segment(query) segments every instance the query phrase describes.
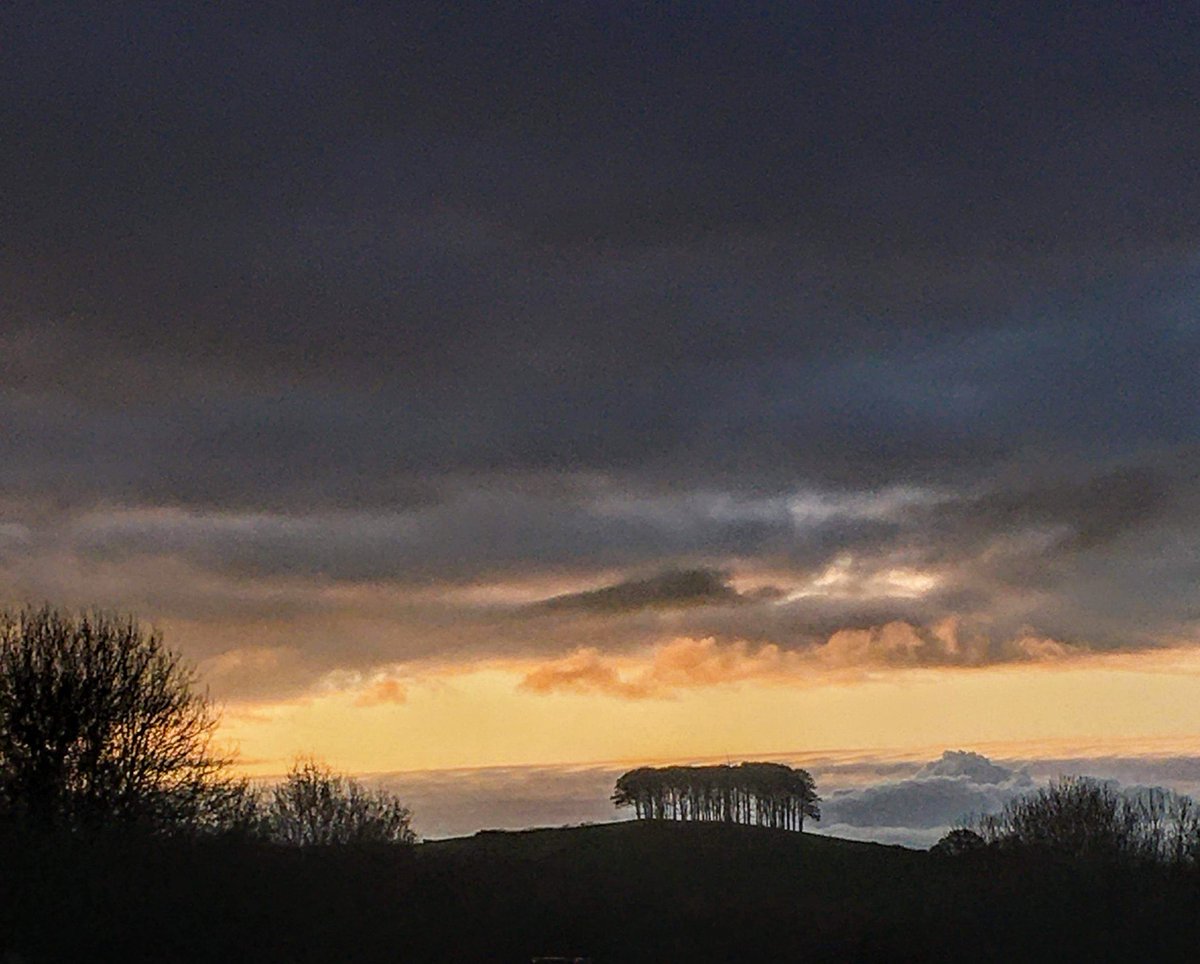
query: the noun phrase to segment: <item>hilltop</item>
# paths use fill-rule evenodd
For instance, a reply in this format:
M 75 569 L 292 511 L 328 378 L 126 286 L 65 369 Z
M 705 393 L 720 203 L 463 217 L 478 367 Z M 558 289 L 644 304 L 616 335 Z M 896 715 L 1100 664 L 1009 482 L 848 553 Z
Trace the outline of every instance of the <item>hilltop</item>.
M 597 961 L 888 960 L 989 960 L 1057 954 L 1061 959 L 1130 960 L 1152 950 L 1162 959 L 1191 960 L 1200 932 L 1195 920 L 1200 904 L 1195 884 L 1132 868 L 1086 868 L 1066 863 L 1041 864 L 988 856 L 954 859 L 900 847 L 755 827 L 704 823 L 630 822 L 614 824 L 517 832 L 492 832 L 424 845 L 422 857 L 475 881 L 479 932 L 499 934 L 496 959 L 522 960 L 521 950 L 592 956 Z

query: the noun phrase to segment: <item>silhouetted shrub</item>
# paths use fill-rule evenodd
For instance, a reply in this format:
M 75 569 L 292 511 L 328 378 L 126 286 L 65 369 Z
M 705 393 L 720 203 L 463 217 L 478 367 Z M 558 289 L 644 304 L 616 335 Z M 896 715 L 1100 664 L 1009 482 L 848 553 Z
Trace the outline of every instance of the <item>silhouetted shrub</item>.
M 986 848 L 987 843 L 979 834 L 968 828 L 955 828 L 944 835 L 931 849 L 931 853 L 940 856 L 956 857 L 968 853 L 977 852 Z
M 268 835 L 266 820 L 266 805 L 263 794 L 247 778 L 223 780 L 206 795 L 203 806 L 186 828 L 193 833 L 205 836 L 222 836 L 249 839 L 265 839 Z
M 409 844 L 417 842 L 410 825 L 411 813 L 396 797 L 381 790 L 370 791 L 355 780 L 334 773 L 326 766 L 312 760 L 302 760 L 297 763 L 284 780 L 273 788 L 267 803 L 263 826 L 268 837 L 275 842 L 295 846 L 393 844 Z

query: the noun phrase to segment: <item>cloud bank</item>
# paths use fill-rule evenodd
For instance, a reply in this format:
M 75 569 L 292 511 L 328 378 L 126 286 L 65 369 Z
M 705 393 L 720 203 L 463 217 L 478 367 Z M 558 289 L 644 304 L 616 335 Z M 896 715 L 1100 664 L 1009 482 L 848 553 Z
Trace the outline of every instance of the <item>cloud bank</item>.
M 6 196 L 0 282 L 0 592 L 8 599 L 122 606 L 162 624 L 193 658 L 242 668 L 213 682 L 228 697 L 285 697 L 339 670 L 364 673 L 423 659 L 535 658 L 561 677 L 629 693 L 723 671 L 733 678 L 816 648 L 870 664 L 1010 661 L 1018 639 L 1105 651 L 1197 642 L 1200 424 L 1195 398 L 1200 185 L 1190 162 L 1200 148 L 1196 14 L 1084 7 L 922 10 L 886 5 L 749 8 L 702 4 L 681 17 L 638 5 L 323 4 L 304 11 L 236 1 L 205 9 L 83 2 L 52 11 L 11 4 L 1 12 L 0 126 L 20 149 L 0 158 Z M 667 662 L 646 681 L 610 672 L 612 659 L 682 639 L 714 641 L 692 667 Z
M 817 832 L 834 836 L 901 843 L 910 846 L 929 847 L 953 826 L 962 825 L 977 815 L 996 813 L 1008 802 L 1036 788 L 1037 784 L 1025 770 L 1012 770 L 995 764 L 981 755 L 967 751 L 946 751 L 939 760 L 927 764 L 909 778 L 856 789 L 836 790 L 822 804 L 823 818 Z

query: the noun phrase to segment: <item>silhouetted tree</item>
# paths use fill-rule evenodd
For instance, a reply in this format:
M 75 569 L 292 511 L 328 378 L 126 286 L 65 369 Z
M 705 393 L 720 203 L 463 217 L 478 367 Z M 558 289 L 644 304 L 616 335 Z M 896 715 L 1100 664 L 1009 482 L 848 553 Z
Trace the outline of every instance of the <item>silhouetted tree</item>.
M 633 806 L 637 819 L 666 819 L 734 822 L 800 830 L 806 818 L 820 819 L 819 801 L 814 782 L 807 771 L 776 763 L 743 763 L 736 766 L 725 765 L 694 767 L 639 768 L 623 774 L 617 781 L 611 799 L 616 807 Z
M 268 835 L 266 820 L 266 801 L 263 793 L 244 778 L 223 780 L 215 783 L 204 796 L 202 805 L 186 828 L 199 835 L 266 839 Z
M 295 846 L 393 844 L 409 844 L 417 842 L 410 825 L 411 813 L 396 797 L 381 790 L 370 791 L 354 780 L 334 773 L 328 767 L 313 760 L 301 760 L 296 763 L 285 779 L 274 788 L 267 803 L 264 824 L 266 833 L 272 841 Z
M 106 822 L 145 822 L 157 826 L 178 826 L 215 817 L 223 795 L 233 792 L 220 773 L 227 762 L 213 751 L 212 736 L 218 721 L 206 695 L 196 690 L 194 672 L 164 645 L 160 633 L 143 631 L 132 617 L 93 612 L 76 617 L 48 606 L 0 615 L 0 802 L 6 810 L 46 824 L 76 828 Z
M 1175 864 L 1194 863 L 1200 850 L 1200 815 L 1192 798 L 1161 788 L 1143 788 L 1125 797 L 1134 813 L 1137 830 L 1137 847 L 1143 857 L 1164 863 Z
M 1190 798 L 1157 788 L 1122 794 L 1109 784 L 1088 778 L 1072 776 L 1058 779 L 1042 789 L 1009 802 L 1000 813 L 979 818 L 976 826 L 984 840 L 1005 849 L 1028 849 L 1052 852 L 1080 858 L 1137 859 L 1166 863 L 1187 863 L 1195 860 L 1200 844 L 1200 816 Z
M 1057 852 L 1074 856 L 1118 856 L 1131 853 L 1134 848 L 1136 821 L 1134 812 L 1112 786 L 1082 777 L 1064 777 L 1035 792 L 1009 802 L 999 814 L 982 818 L 979 825 L 981 835 L 987 840 L 1007 848 L 1017 847 Z

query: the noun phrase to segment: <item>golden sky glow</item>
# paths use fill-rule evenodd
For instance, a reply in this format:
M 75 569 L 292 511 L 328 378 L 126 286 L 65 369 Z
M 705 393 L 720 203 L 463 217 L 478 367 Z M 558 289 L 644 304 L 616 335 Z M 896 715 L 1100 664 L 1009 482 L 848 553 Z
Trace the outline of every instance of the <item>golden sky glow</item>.
M 848 674 L 780 662 L 729 684 L 704 681 L 647 697 L 594 688 L 537 690 L 526 682 L 538 667 L 525 661 L 496 661 L 467 668 L 428 668 L 402 679 L 368 680 L 292 701 L 228 706 L 223 734 L 240 747 L 245 771 L 256 774 L 278 773 L 297 754 L 313 753 L 354 772 L 624 759 L 678 759 L 834 750 L 847 747 L 905 749 L 1063 741 L 1073 745 L 1112 744 L 1116 733 L 1127 748 L 1163 744 L 1200 746 L 1200 654 L 1187 648 L 1148 653 L 1092 655 L 982 668 L 915 668 Z M 653 673 L 662 651 L 623 659 L 620 674 Z

